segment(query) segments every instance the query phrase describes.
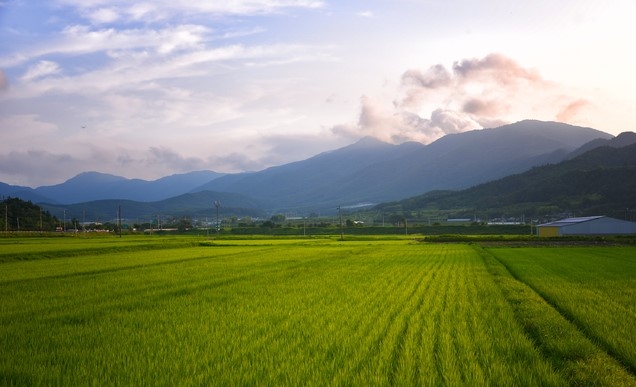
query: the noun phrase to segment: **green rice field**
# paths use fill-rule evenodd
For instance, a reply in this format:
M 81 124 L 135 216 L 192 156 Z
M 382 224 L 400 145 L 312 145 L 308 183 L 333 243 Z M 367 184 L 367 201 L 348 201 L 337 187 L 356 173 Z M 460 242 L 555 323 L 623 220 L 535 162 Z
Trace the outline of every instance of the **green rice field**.
M 442 385 L 555 386 L 582 385 L 636 386 L 636 247 L 482 247 L 477 243 L 425 243 L 404 237 L 316 238 L 280 238 L 208 239 L 193 237 L 144 236 L 109 237 L 0 238 L 0 385 L 123 386 L 198 386 L 305 385 L 328 386 Z

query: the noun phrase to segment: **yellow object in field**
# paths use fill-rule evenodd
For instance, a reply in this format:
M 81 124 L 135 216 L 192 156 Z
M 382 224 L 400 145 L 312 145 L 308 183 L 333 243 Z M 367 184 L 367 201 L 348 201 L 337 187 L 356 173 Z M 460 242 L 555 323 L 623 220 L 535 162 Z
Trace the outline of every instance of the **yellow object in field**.
M 540 227 L 538 230 L 538 235 L 542 237 L 549 237 L 558 236 L 559 234 L 559 227 Z

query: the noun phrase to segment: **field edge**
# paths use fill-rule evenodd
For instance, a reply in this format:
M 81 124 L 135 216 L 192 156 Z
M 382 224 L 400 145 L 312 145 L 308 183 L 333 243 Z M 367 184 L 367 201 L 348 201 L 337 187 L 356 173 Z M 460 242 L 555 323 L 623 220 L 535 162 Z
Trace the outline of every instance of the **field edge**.
M 636 378 L 621 362 L 599 347 L 565 316 L 563 315 L 529 285 L 514 277 L 508 269 L 497 257 L 482 246 L 472 245 L 477 255 L 482 259 L 493 279 L 512 308 L 516 318 L 539 351 L 553 366 L 560 373 L 573 385 L 631 385 L 636 386 Z

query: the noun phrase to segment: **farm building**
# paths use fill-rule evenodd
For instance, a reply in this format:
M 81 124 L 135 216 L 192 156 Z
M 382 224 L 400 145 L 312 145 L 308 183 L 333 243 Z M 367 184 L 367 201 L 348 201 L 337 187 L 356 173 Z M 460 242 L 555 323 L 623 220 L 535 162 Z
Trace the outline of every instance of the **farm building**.
M 537 235 L 549 237 L 552 236 L 577 235 L 609 235 L 632 234 L 636 234 L 636 223 L 603 216 L 586 217 L 568 218 L 553 222 L 542 224 L 537 226 Z

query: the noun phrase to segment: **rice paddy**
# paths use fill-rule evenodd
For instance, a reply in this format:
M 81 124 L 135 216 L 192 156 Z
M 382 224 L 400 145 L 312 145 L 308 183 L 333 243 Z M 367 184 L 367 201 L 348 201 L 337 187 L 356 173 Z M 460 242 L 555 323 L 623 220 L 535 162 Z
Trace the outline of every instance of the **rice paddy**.
M 636 249 L 607 247 L 595 251 L 585 248 L 481 248 L 473 244 L 429 244 L 401 238 L 339 241 L 331 238 L 283 239 L 199 240 L 195 238 L 129 237 L 120 239 L 60 238 L 58 242 L 38 239 L 2 240 L 0 248 L 0 385 L 479 385 L 555 385 L 590 384 L 635 385 L 633 341 L 634 293 L 636 289 Z M 549 335 L 554 326 L 563 334 Z M 567 348 L 569 342 L 573 351 L 550 349 Z

